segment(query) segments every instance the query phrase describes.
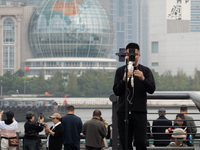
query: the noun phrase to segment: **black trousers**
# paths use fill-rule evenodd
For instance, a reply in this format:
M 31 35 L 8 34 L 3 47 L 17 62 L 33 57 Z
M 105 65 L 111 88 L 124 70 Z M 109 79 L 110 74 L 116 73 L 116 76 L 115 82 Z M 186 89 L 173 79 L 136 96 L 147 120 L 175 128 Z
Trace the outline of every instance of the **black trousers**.
M 92 147 L 88 146 L 86 146 L 86 150 L 101 150 L 101 148 Z
M 72 144 L 64 144 L 64 150 L 80 150 L 80 143 L 74 144 L 76 143 Z
M 133 140 L 133 135 L 134 137 L 134 146 L 136 146 L 136 150 L 147 150 L 146 145 L 146 139 L 147 121 L 147 114 L 142 112 L 131 112 L 128 117 L 129 121 L 128 130 L 128 150 L 133 150 L 132 142 Z M 118 120 L 118 128 L 120 139 L 120 140 L 123 150 L 125 150 L 125 122 L 124 124 L 125 117 L 125 113 L 123 112 L 117 112 Z

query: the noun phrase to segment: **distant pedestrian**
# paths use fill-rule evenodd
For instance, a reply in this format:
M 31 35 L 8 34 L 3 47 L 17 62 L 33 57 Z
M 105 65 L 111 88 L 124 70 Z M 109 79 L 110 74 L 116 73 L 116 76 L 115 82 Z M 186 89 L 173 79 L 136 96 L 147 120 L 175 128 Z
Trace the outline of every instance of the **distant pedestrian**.
M 24 142 L 24 146 L 23 150 L 38 150 L 39 148 L 40 143 L 41 145 L 41 139 L 39 137 L 39 132 L 43 131 L 44 127 L 43 120 L 44 122 L 44 117 L 41 118 L 39 117 L 37 122 L 34 122 L 35 118 L 35 114 L 31 111 L 29 111 L 26 113 L 26 117 L 27 121 L 24 126 L 25 131 Z
M 64 128 L 62 124 L 61 123 L 61 115 L 59 113 L 55 113 L 50 117 L 52 120 L 53 124 L 54 125 L 49 128 L 46 124 L 45 129 L 45 130 L 47 137 L 47 150 L 61 150 L 62 148 L 63 138 L 64 132 Z
M 158 111 L 158 115 L 159 117 L 155 120 L 153 122 L 152 126 L 152 130 L 154 141 L 154 145 L 157 146 L 166 146 L 170 143 L 170 139 L 171 135 L 170 134 L 166 134 L 165 131 L 167 129 L 172 127 L 172 121 L 168 120 L 165 116 L 166 116 L 166 110 L 164 108 L 160 108 Z
M 192 141 L 187 141 L 187 145 L 189 146 L 193 146 L 194 143 L 193 142 L 194 137 L 197 131 L 197 128 L 195 123 L 192 117 L 187 115 L 188 111 L 188 107 L 186 105 L 182 105 L 180 108 L 180 113 L 183 113 L 185 118 L 187 129 L 188 134 L 187 135 L 187 139 L 192 139 L 190 140 Z M 190 137 L 191 134 L 191 138 Z
M 176 122 L 174 124 L 174 128 L 181 128 L 185 130 L 185 131 L 189 131 L 188 130 L 186 126 L 186 122 L 184 114 L 180 113 L 176 115 Z
M 80 150 L 80 134 L 82 131 L 82 122 L 80 118 L 74 114 L 74 106 L 70 105 L 67 110 L 67 115 L 65 115 L 62 119 L 62 124 L 64 128 L 64 138 L 63 142 L 64 146 L 64 150 Z
M 86 145 L 85 143 L 86 149 L 87 150 L 100 150 L 104 147 L 104 143 L 103 140 L 106 136 L 106 128 L 104 124 L 101 120 L 101 111 L 99 110 L 94 110 L 93 114 L 93 118 L 90 120 L 84 123 L 83 130 L 83 134 L 85 135 Z
M 1 136 L 1 150 L 16 150 L 17 147 L 9 146 L 9 144 L 8 140 L 11 139 L 15 139 L 17 135 L 16 136 L 16 131 L 18 127 L 18 124 L 14 118 L 14 113 L 11 111 L 7 111 L 6 113 L 6 117 L 4 121 L 1 121 L 0 122 Z M 2 119 L 2 116 L 4 111 L 3 109 L 0 113 L 0 120 Z
M 171 133 L 175 130 L 174 129 L 178 128 L 182 128 L 183 130 L 187 132 L 187 130 L 185 118 L 183 114 L 179 113 L 176 115 L 176 121 L 174 122 L 174 126 L 165 130 L 165 133 Z
M 173 132 L 172 137 L 175 141 L 170 143 L 167 147 L 186 147 L 188 146 L 184 143 L 183 142 L 186 138 L 186 134 L 184 130 L 181 128 L 176 128 Z

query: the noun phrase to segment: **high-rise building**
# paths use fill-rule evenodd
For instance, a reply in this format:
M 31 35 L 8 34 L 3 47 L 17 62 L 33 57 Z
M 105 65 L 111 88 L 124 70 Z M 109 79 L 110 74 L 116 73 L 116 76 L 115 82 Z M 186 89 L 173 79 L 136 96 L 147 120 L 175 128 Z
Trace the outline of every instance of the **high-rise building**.
M 26 59 L 32 57 L 32 56 L 29 50 L 28 39 L 28 33 L 27 35 L 28 27 L 28 23 L 31 16 L 35 9 L 35 7 L 26 7 L 22 5 L 19 3 L 14 5 L 8 1 L 5 2 L 7 3 L 3 3 L 0 7 L 0 75 L 2 75 L 6 72 L 9 71 L 12 73 L 16 72 L 18 70 L 24 66 L 24 63 Z
M 193 76 L 195 72 L 195 69 L 200 69 L 200 61 L 199 57 L 200 53 L 199 48 L 200 50 L 200 44 L 198 39 L 200 39 L 200 34 L 197 32 L 190 32 L 190 24 L 191 12 L 190 14 L 191 6 L 191 1 L 187 0 L 151 0 L 148 1 L 149 13 L 149 46 L 151 50 L 149 54 L 149 66 L 153 69 L 160 74 L 166 73 L 164 72 L 169 71 L 174 75 L 176 75 L 178 71 L 182 71 L 189 76 Z
M 200 0 L 191 0 L 191 32 L 200 32 Z
M 111 56 L 112 58 L 116 58 L 118 57 L 114 54 L 119 51 L 119 48 L 124 48 L 127 44 L 131 42 L 135 42 L 139 44 L 140 45 L 141 53 L 141 57 L 140 62 L 145 65 L 148 65 L 148 13 L 147 0 L 100 0 L 103 6 L 107 9 L 107 13 L 108 13 L 113 24 L 114 36 L 114 40 L 113 47 L 111 52 Z

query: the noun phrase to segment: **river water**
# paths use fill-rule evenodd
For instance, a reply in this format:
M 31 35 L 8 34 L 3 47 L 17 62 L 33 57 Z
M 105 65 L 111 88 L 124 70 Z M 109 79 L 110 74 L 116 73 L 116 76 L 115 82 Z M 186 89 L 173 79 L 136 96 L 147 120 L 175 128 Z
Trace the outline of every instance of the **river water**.
M 95 109 L 75 109 L 75 114 L 81 118 L 83 123 L 92 118 L 92 114 L 94 110 Z M 104 118 L 110 125 L 112 122 L 112 118 L 111 120 L 112 114 L 112 109 L 101 109 L 103 119 Z M 176 116 L 177 113 L 179 113 L 179 109 L 177 108 L 166 108 L 166 113 L 171 113 L 169 114 L 167 114 L 166 117 L 171 120 L 174 120 Z M 158 117 L 158 115 L 156 114 L 148 114 L 148 120 L 150 120 L 150 123 L 152 126 L 152 122 L 151 120 L 157 119 Z M 19 126 L 17 131 L 23 133 L 24 131 L 24 122 L 19 122 Z M 191 108 L 189 108 L 189 112 L 187 113 L 199 113 L 198 109 L 197 109 L 193 107 Z M 148 109 L 148 113 L 157 113 L 158 109 L 156 108 L 150 108 L 152 109 Z M 199 114 L 189 114 L 196 120 L 200 120 Z M 200 132 L 200 121 L 195 121 L 197 127 L 198 126 L 199 126 L 198 131 L 199 134 Z M 44 122 L 50 126 L 52 125 L 52 122 Z M 44 134 L 43 132 L 40 134 Z M 174 113 L 174 114 L 170 114 L 172 113 Z

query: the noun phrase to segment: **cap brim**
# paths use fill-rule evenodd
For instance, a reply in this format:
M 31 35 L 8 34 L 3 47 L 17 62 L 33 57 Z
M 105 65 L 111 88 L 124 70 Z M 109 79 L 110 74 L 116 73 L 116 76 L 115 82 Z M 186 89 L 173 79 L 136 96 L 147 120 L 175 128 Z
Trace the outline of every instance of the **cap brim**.
M 54 116 L 49 116 L 49 118 L 57 118 Z
M 186 137 L 186 135 L 172 135 L 173 138 L 181 138 L 185 139 Z

